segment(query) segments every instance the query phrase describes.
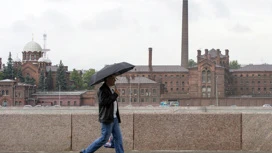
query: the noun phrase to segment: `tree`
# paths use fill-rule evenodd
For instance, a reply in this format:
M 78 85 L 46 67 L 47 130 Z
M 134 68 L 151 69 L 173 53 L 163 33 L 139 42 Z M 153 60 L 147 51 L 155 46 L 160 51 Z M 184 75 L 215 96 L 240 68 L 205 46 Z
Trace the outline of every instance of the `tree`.
M 17 70 L 17 75 L 16 76 L 19 80 L 20 82 L 24 82 L 25 81 L 23 76 L 22 73 L 21 67 L 20 66 Z
M 95 73 L 95 69 L 90 69 L 88 70 L 84 73 L 83 74 L 83 82 L 84 84 L 83 85 L 84 89 L 88 89 L 89 90 L 94 88 L 89 85 L 90 83 L 91 76 Z
M 53 80 L 52 73 L 51 69 L 50 69 L 47 75 L 47 84 L 48 90 L 53 90 Z
M 2 72 L 0 72 L 0 80 L 3 80 L 4 78 L 4 73 Z
M 40 74 L 38 88 L 40 91 L 44 91 L 47 90 L 47 82 L 44 71 L 42 70 Z
M 190 59 L 188 63 L 188 67 L 193 67 L 197 65 L 197 63 L 192 59 Z
M 11 52 L 9 52 L 8 63 L 7 61 L 7 66 L 4 67 L 4 72 L 3 70 L 4 75 L 4 79 L 14 79 L 15 74 L 14 76 L 14 70 L 12 64 L 13 63 L 12 60 Z
M 73 89 L 72 90 L 76 89 L 77 90 L 82 89 L 83 85 L 83 82 L 82 77 L 78 71 L 74 69 L 73 69 L 72 73 L 70 75 L 70 80 L 74 82 L 74 86 L 70 86 L 75 88 Z
M 229 66 L 230 69 L 239 69 L 241 66 L 238 62 L 237 60 L 232 60 L 234 61 L 230 61 Z
M 60 90 L 67 90 L 67 86 L 66 75 L 66 71 L 64 66 L 61 60 L 60 59 L 60 63 L 57 70 L 56 79 L 56 89 L 59 89 L 60 87 Z
M 24 80 L 26 81 L 23 83 L 34 85 L 35 83 L 35 79 L 30 77 L 31 76 L 27 75 Z

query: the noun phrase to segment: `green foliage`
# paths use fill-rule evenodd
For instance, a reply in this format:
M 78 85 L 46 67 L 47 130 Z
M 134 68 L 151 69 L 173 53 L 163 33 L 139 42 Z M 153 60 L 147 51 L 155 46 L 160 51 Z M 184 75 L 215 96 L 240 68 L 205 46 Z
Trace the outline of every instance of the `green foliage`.
M 46 91 L 47 89 L 47 77 L 46 79 L 45 74 L 43 70 L 42 70 L 40 74 L 38 88 L 40 91 Z
M 83 80 L 81 75 L 80 72 L 79 74 L 77 70 L 73 69 L 72 73 L 70 75 L 70 80 L 74 82 L 74 86 L 70 86 L 74 88 L 71 88 L 71 90 L 78 90 L 82 89 L 83 85 Z
M 241 66 L 238 62 L 237 60 L 232 60 L 234 61 L 230 61 L 229 66 L 230 69 L 239 69 Z
M 10 52 L 9 51 L 8 63 L 7 61 L 7 66 L 4 67 L 4 72 L 3 70 L 4 75 L 4 79 L 14 79 L 15 75 L 14 74 L 14 70 L 12 64 L 13 63 L 12 60 L 12 56 Z
M 35 83 L 35 79 L 30 77 L 31 76 L 27 75 L 24 80 L 25 80 L 25 83 L 28 84 L 34 85 Z
M 83 75 L 83 82 L 84 84 L 83 85 L 84 89 L 88 89 L 89 90 L 94 88 L 89 85 L 90 83 L 91 76 L 95 73 L 95 69 L 90 69 L 86 71 Z
M 67 90 L 67 84 L 66 75 L 66 71 L 64 66 L 62 62 L 63 61 L 60 61 L 59 68 L 58 66 L 56 77 L 56 89 L 65 90 L 63 91 Z
M 0 72 L 0 80 L 3 80 L 4 78 L 4 73 L 2 72 Z
M 25 81 L 23 76 L 22 73 L 21 67 L 20 66 L 17 70 L 17 75 L 16 76 L 19 80 L 20 82 L 24 82 Z
M 50 69 L 47 75 L 47 84 L 48 90 L 53 90 L 53 80 L 52 73 L 51 69 Z
M 193 67 L 197 65 L 197 64 L 193 59 L 189 59 L 188 63 L 188 67 Z

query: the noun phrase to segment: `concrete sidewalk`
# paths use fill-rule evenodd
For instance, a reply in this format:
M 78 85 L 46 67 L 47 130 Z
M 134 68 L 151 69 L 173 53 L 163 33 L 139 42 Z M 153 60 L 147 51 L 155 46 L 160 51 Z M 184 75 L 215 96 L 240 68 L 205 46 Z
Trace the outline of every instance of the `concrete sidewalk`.
M 128 151 L 124 153 L 272 153 L 270 152 L 266 152 L 250 151 L 202 151 L 186 150 L 188 151 L 184 150 L 178 151 L 166 150 L 150 151 L 138 151 L 134 150 L 136 151 Z M 59 152 L 45 152 L 41 151 L 33 152 L 1 152 L 0 150 L 0 153 L 80 153 L 77 151 L 78 152 L 73 151 Z M 114 153 L 113 149 L 112 151 L 106 152 L 99 152 L 99 151 L 95 153 Z

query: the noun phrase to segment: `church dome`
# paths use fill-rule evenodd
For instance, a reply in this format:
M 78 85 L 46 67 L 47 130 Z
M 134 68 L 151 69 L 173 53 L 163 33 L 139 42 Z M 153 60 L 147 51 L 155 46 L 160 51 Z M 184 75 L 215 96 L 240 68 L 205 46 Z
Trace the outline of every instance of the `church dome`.
M 42 51 L 42 50 L 41 46 L 37 43 L 33 41 L 31 41 L 27 43 L 24 48 L 23 51 Z
M 45 60 L 45 62 L 50 63 L 51 63 L 51 60 L 47 57 Z
M 21 59 L 18 57 L 17 57 L 12 61 L 15 62 L 21 62 Z
M 40 58 L 39 58 L 38 62 L 46 62 L 46 58 L 42 57 Z

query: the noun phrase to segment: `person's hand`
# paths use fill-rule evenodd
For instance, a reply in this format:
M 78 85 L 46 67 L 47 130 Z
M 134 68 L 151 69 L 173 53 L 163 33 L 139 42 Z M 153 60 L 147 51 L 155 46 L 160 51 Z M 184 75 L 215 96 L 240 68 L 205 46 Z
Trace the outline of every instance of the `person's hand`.
M 118 94 L 118 97 L 120 95 L 119 91 L 115 88 L 114 92 L 117 94 Z

